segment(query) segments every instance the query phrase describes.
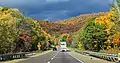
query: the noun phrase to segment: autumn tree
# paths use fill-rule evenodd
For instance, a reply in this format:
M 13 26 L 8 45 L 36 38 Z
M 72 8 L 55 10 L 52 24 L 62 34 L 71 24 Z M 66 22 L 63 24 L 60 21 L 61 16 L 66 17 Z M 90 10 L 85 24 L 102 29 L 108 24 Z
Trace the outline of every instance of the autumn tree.
M 10 14 L 12 13 L 8 13 L 12 10 L 10 9 L 6 9 L 6 7 L 4 8 L 5 7 L 1 8 L 0 9 L 0 44 L 1 42 L 0 47 L 0 53 L 7 53 L 11 51 L 11 46 L 14 42 L 18 36 L 17 34 L 16 23 L 16 19 L 17 21 L 16 17 L 14 17 Z
M 1 42 L 0 47 L 0 53 L 6 53 L 11 51 L 11 49 L 13 49 L 19 46 L 17 46 L 17 45 L 20 41 L 18 40 L 23 40 L 24 45 L 25 49 L 29 47 L 29 46 L 26 45 L 31 44 L 32 44 L 32 49 L 35 50 L 37 49 L 37 46 L 38 42 L 42 45 L 44 46 L 46 42 L 46 36 L 47 36 L 50 34 L 46 35 L 40 26 L 39 22 L 36 20 L 26 17 L 21 13 L 20 13 L 18 9 L 11 8 L 5 7 L 0 7 L 0 37 L 1 35 L 0 42 Z M 28 39 L 29 36 L 29 41 Z M 16 44 L 16 45 L 12 45 L 15 44 Z
M 103 31 L 106 29 L 105 25 L 99 24 L 100 23 L 96 23 L 93 21 L 89 21 L 85 28 L 83 29 L 83 33 L 82 31 L 80 37 L 82 38 L 80 38 L 83 43 L 84 48 L 89 50 L 98 51 L 103 48 L 103 43 L 107 40 L 108 36 L 109 35 L 105 32 Z

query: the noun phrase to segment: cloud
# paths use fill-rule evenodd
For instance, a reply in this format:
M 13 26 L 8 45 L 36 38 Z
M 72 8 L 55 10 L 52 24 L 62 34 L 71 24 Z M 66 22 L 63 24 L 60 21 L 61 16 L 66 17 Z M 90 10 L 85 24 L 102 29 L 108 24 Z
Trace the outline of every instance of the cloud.
M 57 11 L 58 10 L 54 11 L 45 11 L 41 13 L 34 14 L 28 15 L 31 17 L 36 17 L 37 19 L 44 20 L 46 19 L 52 21 L 53 19 L 53 21 L 57 19 L 57 20 L 60 19 L 64 19 L 69 17 L 67 13 L 69 11 L 65 10 L 61 10 Z
M 71 0 L 46 0 L 46 2 L 51 3 L 62 2 L 67 2 Z
M 44 0 L 0 0 L 0 5 L 4 5 L 12 7 L 19 7 L 30 6 L 34 5 L 32 6 L 37 5 L 41 5 L 46 4 L 46 1 Z
M 18 8 L 23 14 L 29 17 L 31 17 L 37 19 L 43 19 L 41 20 L 48 19 L 66 19 L 72 17 L 77 16 L 83 13 L 99 12 L 103 12 L 104 10 L 104 12 L 109 10 L 109 4 L 112 3 L 113 0 L 0 0 L 0 5 L 3 5 L 14 8 Z

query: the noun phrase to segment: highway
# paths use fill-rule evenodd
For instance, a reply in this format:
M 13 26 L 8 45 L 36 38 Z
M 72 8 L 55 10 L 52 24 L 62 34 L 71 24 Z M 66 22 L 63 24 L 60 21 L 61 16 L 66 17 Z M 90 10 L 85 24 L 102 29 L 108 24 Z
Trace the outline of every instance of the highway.
M 82 61 L 80 60 L 78 60 L 73 57 L 66 52 L 55 51 L 51 51 L 53 52 L 50 52 L 46 54 L 40 56 L 34 57 L 24 61 L 18 62 L 19 63 L 82 63 Z

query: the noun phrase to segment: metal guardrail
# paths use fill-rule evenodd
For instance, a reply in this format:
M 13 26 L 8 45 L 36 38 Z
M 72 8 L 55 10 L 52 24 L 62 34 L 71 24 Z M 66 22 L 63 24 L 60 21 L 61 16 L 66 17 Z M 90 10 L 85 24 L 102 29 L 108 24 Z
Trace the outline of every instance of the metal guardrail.
M 36 55 L 37 51 L 33 51 L 31 52 L 23 52 L 19 53 L 7 54 L 1 54 L 0 57 L 0 61 L 3 61 L 16 59 L 27 58 L 31 56 Z
M 13 54 L 4 54 L 0 55 L 0 61 L 12 60 L 15 59 L 26 58 L 27 56 L 28 55 L 25 55 L 29 53 L 15 53 Z
M 75 52 L 85 55 L 93 56 L 94 57 L 106 60 L 114 62 L 117 62 L 118 60 L 118 59 L 117 55 L 113 56 L 109 56 L 108 54 L 99 53 L 95 52 L 91 52 L 81 51 L 75 51 Z

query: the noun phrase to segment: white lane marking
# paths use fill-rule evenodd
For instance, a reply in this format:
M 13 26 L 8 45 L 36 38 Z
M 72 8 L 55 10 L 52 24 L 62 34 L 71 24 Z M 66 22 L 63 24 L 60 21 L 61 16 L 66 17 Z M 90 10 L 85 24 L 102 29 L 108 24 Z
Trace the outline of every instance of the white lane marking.
M 52 60 L 56 57 L 59 52 L 58 52 L 50 59 Z M 50 61 L 46 62 L 49 63 L 50 63 Z
M 68 53 L 69 55 L 77 60 L 82 63 L 84 63 L 84 62 L 77 58 L 72 56 L 72 55 Z
M 51 58 L 52 61 L 54 58 Z
M 53 59 L 57 56 L 59 52 L 57 52 L 56 55 L 53 56 Z
M 64 59 L 71 59 L 73 57 L 67 57 Z M 57 58 L 61 59 L 63 57 L 54 57 Z
M 46 62 L 49 63 L 50 63 L 50 61 Z

